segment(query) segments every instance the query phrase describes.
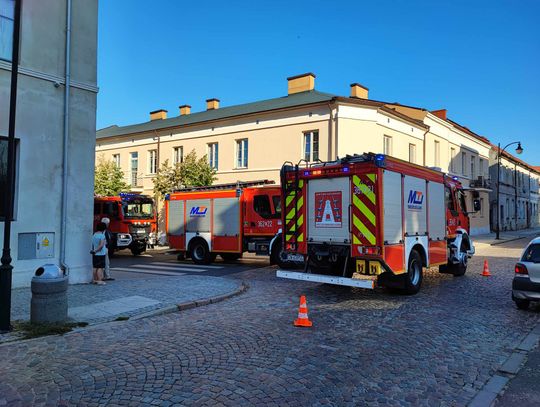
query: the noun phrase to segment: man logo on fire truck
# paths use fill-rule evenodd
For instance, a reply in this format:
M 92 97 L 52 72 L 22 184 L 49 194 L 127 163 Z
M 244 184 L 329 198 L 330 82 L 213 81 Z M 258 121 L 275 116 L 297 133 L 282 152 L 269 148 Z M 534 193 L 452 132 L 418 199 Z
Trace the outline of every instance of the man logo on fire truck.
M 201 207 L 193 207 L 190 212 L 190 216 L 193 217 L 205 217 L 208 210 L 208 208 L 204 206 L 199 206 Z
M 422 192 L 420 191 L 410 190 L 408 200 L 408 209 L 413 210 L 422 210 L 423 199 L 424 197 Z

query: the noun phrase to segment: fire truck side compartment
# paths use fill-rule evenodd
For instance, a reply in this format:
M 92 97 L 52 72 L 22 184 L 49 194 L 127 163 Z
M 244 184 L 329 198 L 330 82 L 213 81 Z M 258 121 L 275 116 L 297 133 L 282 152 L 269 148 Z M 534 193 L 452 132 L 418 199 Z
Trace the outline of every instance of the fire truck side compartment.
M 169 210 L 168 220 L 169 234 L 172 236 L 180 236 L 184 234 L 184 200 L 173 200 L 168 202 L 168 212 Z
M 400 200 L 395 198 L 400 196 L 402 188 L 402 177 L 400 173 L 385 170 L 383 173 L 383 195 L 384 237 L 383 239 L 386 244 L 395 244 L 402 243 L 403 236 L 402 223 L 402 208 Z M 394 199 L 390 199 L 389 197 L 394 197 Z

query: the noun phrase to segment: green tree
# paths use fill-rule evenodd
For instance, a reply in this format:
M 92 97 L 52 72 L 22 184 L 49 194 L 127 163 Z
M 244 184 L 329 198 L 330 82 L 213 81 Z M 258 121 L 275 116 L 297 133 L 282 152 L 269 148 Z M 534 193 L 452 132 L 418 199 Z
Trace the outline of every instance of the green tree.
M 206 155 L 198 159 L 194 149 L 189 154 L 185 156 L 183 162 L 171 166 L 166 159 L 153 179 L 155 196 L 162 199 L 168 193 L 172 192 L 173 190 L 192 186 L 210 186 L 216 179 L 215 175 L 216 170 L 209 165 Z
M 125 182 L 123 171 L 112 161 L 106 161 L 101 156 L 95 169 L 95 182 L 94 193 L 100 195 L 109 196 L 118 195 L 121 191 L 126 191 L 130 189 L 129 185 Z

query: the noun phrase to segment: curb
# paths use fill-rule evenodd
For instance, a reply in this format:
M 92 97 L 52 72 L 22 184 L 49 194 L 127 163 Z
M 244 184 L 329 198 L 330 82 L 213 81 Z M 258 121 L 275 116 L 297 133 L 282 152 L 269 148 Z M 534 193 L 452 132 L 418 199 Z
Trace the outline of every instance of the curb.
M 490 246 L 494 246 L 518 240 L 534 236 L 532 233 L 531 235 L 527 235 L 509 239 L 507 239 L 491 243 L 490 242 Z
M 139 320 L 145 318 L 157 316 L 166 314 L 178 311 L 182 311 L 203 306 L 220 302 L 241 294 L 245 292 L 250 287 L 243 281 L 240 286 L 236 289 L 228 293 L 212 297 L 202 300 L 198 300 L 190 301 L 169 306 L 159 309 L 131 317 L 129 320 Z
M 482 388 L 468 405 L 468 407 L 477 407 L 492 406 L 495 401 L 504 391 L 506 386 L 510 380 L 514 378 L 525 363 L 529 352 L 538 345 L 540 338 L 540 322 L 531 330 L 514 350 L 502 365 L 498 369 L 498 370 Z

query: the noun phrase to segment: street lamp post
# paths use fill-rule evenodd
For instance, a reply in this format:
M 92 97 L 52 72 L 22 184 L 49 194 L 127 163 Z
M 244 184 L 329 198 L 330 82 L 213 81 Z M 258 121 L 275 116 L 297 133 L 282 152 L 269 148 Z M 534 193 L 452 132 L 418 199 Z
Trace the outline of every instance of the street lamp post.
M 7 189 L 4 195 L 4 212 L 5 210 L 4 238 L 0 269 L 0 332 L 5 332 L 11 330 L 11 299 L 12 277 L 11 253 L 10 246 L 11 224 L 14 210 L 13 205 L 14 184 L 15 176 L 15 130 L 16 110 L 17 88 L 20 36 L 21 12 L 22 0 L 15 0 L 12 59 L 9 118 L 8 141 L 7 170 Z
M 496 227 L 496 239 L 499 240 L 500 238 L 500 168 L 501 156 L 505 149 L 511 145 L 518 144 L 516 151 L 517 154 L 521 154 L 523 151 L 523 149 L 520 142 L 518 141 L 507 144 L 501 151 L 500 144 L 498 142 L 497 159 L 497 183 L 496 206 L 496 212 L 497 216 Z

